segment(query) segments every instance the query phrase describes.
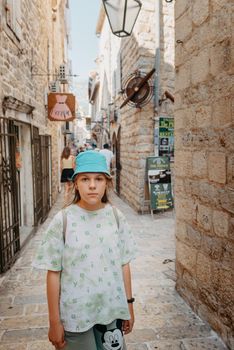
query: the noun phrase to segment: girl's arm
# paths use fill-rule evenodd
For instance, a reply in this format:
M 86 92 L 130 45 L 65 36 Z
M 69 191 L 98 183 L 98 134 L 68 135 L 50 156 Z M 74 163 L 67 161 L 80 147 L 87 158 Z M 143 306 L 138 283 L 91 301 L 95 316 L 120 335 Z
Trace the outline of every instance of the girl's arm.
M 59 303 L 60 293 L 60 271 L 48 271 L 47 276 L 47 297 L 49 316 L 49 331 L 48 336 L 50 341 L 56 348 L 61 349 L 65 346 L 64 335 L 64 329 L 62 324 L 60 320 Z
M 122 266 L 123 277 L 126 295 L 127 300 L 132 298 L 132 294 L 131 277 L 130 265 L 129 263 Z M 130 320 L 124 320 L 123 323 L 123 330 L 125 334 L 127 334 L 131 332 L 134 324 L 134 314 L 133 303 L 129 303 L 128 306 L 129 306 Z

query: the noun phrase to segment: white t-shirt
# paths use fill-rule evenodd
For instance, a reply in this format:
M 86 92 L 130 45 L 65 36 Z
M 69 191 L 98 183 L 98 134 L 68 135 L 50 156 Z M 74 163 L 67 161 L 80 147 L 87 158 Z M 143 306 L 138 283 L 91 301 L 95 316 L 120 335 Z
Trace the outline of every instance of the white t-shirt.
M 111 161 L 114 155 L 113 156 L 113 152 L 108 149 L 103 149 L 98 152 L 102 154 L 106 157 L 107 166 L 110 171 L 110 167 Z
M 136 249 L 132 233 L 122 213 L 118 209 L 119 230 L 112 206 L 106 203 L 105 208 L 94 211 L 88 211 L 74 204 L 66 208 L 67 220 L 66 239 L 64 245 L 63 232 L 63 222 L 62 211 L 58 212 L 52 220 L 43 238 L 32 266 L 37 268 L 61 272 L 60 316 L 65 330 L 72 332 L 85 332 L 96 324 L 108 324 L 117 319 L 130 319 L 122 272 L 122 266 L 135 257 Z

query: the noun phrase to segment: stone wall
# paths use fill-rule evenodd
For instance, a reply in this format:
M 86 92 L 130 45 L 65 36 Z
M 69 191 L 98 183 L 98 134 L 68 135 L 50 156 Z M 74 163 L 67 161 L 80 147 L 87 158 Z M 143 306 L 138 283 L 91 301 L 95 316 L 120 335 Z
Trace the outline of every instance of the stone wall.
M 159 76 L 159 98 L 161 98 L 165 90 L 169 90 L 173 95 L 174 77 L 174 8 L 173 4 L 167 5 L 160 1 L 159 7 L 160 15 L 160 29 L 157 21 L 156 6 L 154 0 L 143 1 L 142 9 L 135 25 L 132 37 L 128 39 L 123 40 L 121 49 L 122 55 L 123 81 L 136 69 L 140 69 L 148 73 L 156 64 L 155 56 L 157 48 L 157 35 L 160 48 L 160 65 L 156 69 Z M 150 102 L 141 109 L 137 109 L 128 105 L 120 110 L 121 118 L 121 163 L 120 194 L 135 210 L 140 211 L 144 208 L 145 188 L 145 163 L 146 157 L 154 155 L 154 139 L 155 117 L 161 112 L 161 108 L 155 111 L 155 95 Z
M 231 30 L 231 1 L 222 1 L 212 0 L 187 2 L 182 0 L 177 0 L 175 5 L 176 61 L 175 137 L 176 141 L 175 169 L 176 181 L 175 195 L 176 199 L 176 227 L 177 249 L 176 267 L 177 273 L 177 289 L 199 315 L 208 321 L 215 330 L 220 333 L 230 349 L 234 347 L 233 332 L 233 311 L 234 279 L 233 273 L 234 227 L 234 118 L 231 112 L 231 88 L 233 81 L 231 73 L 231 47 L 232 43 Z
M 40 134 L 50 135 L 52 140 L 52 200 L 55 201 L 58 191 L 59 182 L 58 171 L 58 161 L 60 154 L 60 145 L 58 142 L 58 131 L 60 127 L 59 123 L 50 122 L 47 117 L 45 97 L 48 90 L 48 83 L 55 77 L 46 75 L 48 72 L 54 74 L 59 65 L 64 62 L 64 41 L 65 25 L 64 18 L 65 0 L 55 1 L 53 2 L 57 10 L 54 14 L 52 12 L 51 1 L 32 0 L 34 1 L 20 0 L 21 21 L 20 22 L 21 32 L 20 41 L 6 23 L 6 15 L 5 2 L 1 2 L 0 33 L 1 52 L 0 59 L 0 116 L 3 116 L 2 103 L 5 96 L 12 96 L 23 103 L 30 105 L 34 108 L 32 115 L 28 117 L 27 122 L 34 126 L 38 127 Z M 10 114 L 14 119 L 14 111 Z M 8 113 L 4 114 L 7 118 Z
M 153 155 L 154 150 L 153 146 L 154 114 L 154 102 L 152 99 L 147 105 L 140 109 L 127 105 L 120 110 L 121 118 L 121 136 L 120 151 L 121 157 L 120 161 L 122 167 L 120 181 L 120 196 L 138 211 L 143 207 L 144 195 L 145 163 L 145 158 L 150 155 Z M 155 66 L 155 28 L 153 24 L 154 14 L 154 1 L 146 1 L 143 5 L 135 27 L 133 35 L 128 39 L 123 40 L 121 49 L 122 55 L 122 67 L 123 85 L 127 78 L 137 69 L 143 70 L 146 74 Z
M 172 106 L 164 104 L 156 109 L 156 94 L 160 100 L 167 89 L 173 94 L 174 88 L 174 3 L 168 4 L 163 1 L 147 0 L 142 2 L 142 7 L 131 36 L 121 39 L 110 34 L 110 27 L 103 9 L 100 12 L 97 27 L 97 33 L 100 38 L 99 55 L 97 60 L 100 77 L 100 83 L 99 94 L 96 98 L 97 114 L 103 115 L 103 109 L 111 115 L 115 112 L 119 115 L 115 120 L 111 119 L 110 138 L 116 151 L 115 147 L 120 147 L 120 164 L 121 166 L 119 195 L 137 211 L 141 212 L 145 207 L 144 199 L 148 196 L 145 192 L 145 169 L 146 157 L 155 155 L 154 138 L 154 130 L 156 126 L 156 117 L 164 113 L 168 115 L 168 109 L 171 115 L 173 110 Z M 158 90 L 153 92 L 153 96 L 149 103 L 140 109 L 128 104 L 119 109 L 125 97 L 122 93 L 130 76 L 137 70 L 147 73 L 153 68 L 157 69 L 158 83 Z M 160 59 L 156 68 L 156 52 L 160 52 Z M 152 85 L 155 85 L 155 75 L 152 80 Z M 118 146 L 114 144 L 117 139 Z

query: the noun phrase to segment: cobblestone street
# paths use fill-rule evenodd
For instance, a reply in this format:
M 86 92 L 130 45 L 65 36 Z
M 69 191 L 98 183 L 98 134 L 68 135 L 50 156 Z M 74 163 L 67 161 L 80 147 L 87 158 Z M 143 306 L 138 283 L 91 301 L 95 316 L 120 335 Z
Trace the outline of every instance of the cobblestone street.
M 159 214 L 154 214 L 154 222 L 149 214 L 139 215 L 120 199 L 114 196 L 112 201 L 127 217 L 134 230 L 139 250 L 139 256 L 132 264 L 133 288 L 133 295 L 136 299 L 135 306 L 135 313 L 136 319 L 134 331 L 127 336 L 128 350 L 152 350 L 156 349 L 163 350 L 169 349 L 174 350 L 202 350 L 227 349 L 216 334 L 200 318 L 195 315 L 175 290 L 175 283 L 174 262 L 175 258 L 174 239 L 174 223 L 173 212 L 167 212 Z M 22 251 L 20 256 L 15 264 L 0 280 L 0 350 L 50 350 L 54 349 L 47 340 L 47 307 L 45 293 L 45 272 L 34 270 L 31 266 L 31 262 L 43 232 L 53 216 L 62 205 L 59 199 L 50 212 L 49 217 Z

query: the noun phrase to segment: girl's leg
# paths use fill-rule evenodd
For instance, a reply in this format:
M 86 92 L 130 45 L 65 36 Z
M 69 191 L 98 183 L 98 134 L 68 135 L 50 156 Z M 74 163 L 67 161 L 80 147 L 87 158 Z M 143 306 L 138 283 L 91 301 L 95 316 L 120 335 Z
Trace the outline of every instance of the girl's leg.
M 65 183 L 65 189 L 64 198 L 65 204 L 68 204 L 71 199 L 73 185 L 72 182 L 69 181 Z
M 94 334 L 96 341 L 97 350 L 106 350 L 110 349 L 121 350 L 125 350 L 127 349 L 123 335 L 122 328 L 122 320 L 118 320 L 120 319 L 114 321 L 108 325 L 95 325 L 93 329 L 94 329 Z
M 97 350 L 96 345 L 93 329 L 91 329 L 87 331 L 82 333 L 77 333 L 69 332 L 65 331 L 65 337 L 66 345 L 64 349 L 62 350 Z
M 66 182 L 65 185 L 64 200 L 65 205 L 67 205 L 69 201 L 70 191 L 70 182 Z
M 64 194 L 65 194 L 65 184 L 66 183 L 62 182 L 60 184 L 60 192 Z
M 65 182 L 65 196 L 67 196 L 69 192 L 69 182 Z

